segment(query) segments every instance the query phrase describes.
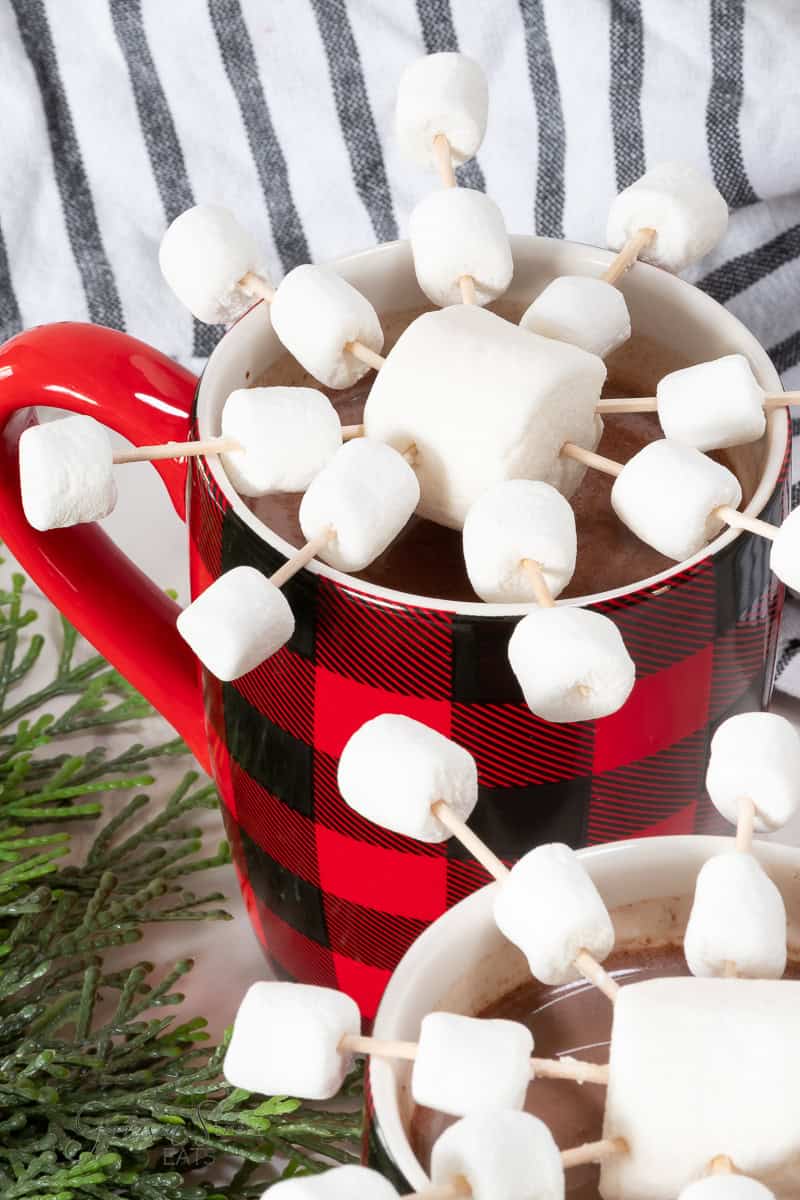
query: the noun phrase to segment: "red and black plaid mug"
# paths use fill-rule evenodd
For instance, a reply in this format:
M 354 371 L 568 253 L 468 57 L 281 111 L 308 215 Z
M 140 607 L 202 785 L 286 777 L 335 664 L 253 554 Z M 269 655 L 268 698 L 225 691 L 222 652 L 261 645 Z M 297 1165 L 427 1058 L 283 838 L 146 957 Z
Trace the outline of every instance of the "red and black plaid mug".
M 289 645 L 244 678 L 225 686 L 201 672 L 175 631 L 176 606 L 93 525 L 37 535 L 26 523 L 20 509 L 16 444 L 35 403 L 89 413 L 139 445 L 215 434 L 226 394 L 258 378 L 282 353 L 261 303 L 227 332 L 199 380 L 148 346 L 119 333 L 87 325 L 59 324 L 22 333 L 0 350 L 0 534 L 31 575 L 65 613 L 173 723 L 216 779 L 241 885 L 254 926 L 274 969 L 281 976 L 343 988 L 372 1016 L 394 965 L 418 934 L 443 911 L 486 880 L 455 842 L 424 846 L 372 826 L 344 806 L 336 786 L 337 758 L 349 735 L 366 719 L 387 710 L 414 716 L 466 746 L 477 758 L 481 792 L 472 824 L 510 862 L 541 841 L 562 840 L 576 847 L 626 837 L 714 829 L 702 784 L 709 740 L 717 724 L 733 712 L 765 706 L 772 687 L 782 590 L 768 569 L 768 543 L 748 533 L 726 532 L 696 558 L 638 584 L 584 600 L 616 621 L 638 668 L 635 690 L 622 711 L 595 723 L 549 725 L 529 713 L 506 660 L 507 639 L 522 608 L 416 597 L 348 578 L 315 561 L 287 585 L 298 628 Z M 624 352 L 641 385 L 647 362 L 673 347 L 684 364 L 742 351 L 769 392 L 781 384 L 764 350 L 735 318 L 702 292 L 655 268 L 638 264 L 623 283 L 636 335 Z M 156 463 L 178 513 L 188 520 L 193 596 L 225 570 L 244 562 L 272 572 L 291 548 L 255 518 L 233 490 L 217 459 Z M 762 442 L 732 451 L 750 513 L 780 522 L 788 507 L 788 414 L 774 411 Z M 406 243 L 395 243 L 341 261 L 336 267 L 385 314 L 408 312 L 423 305 Z M 531 237 L 514 238 L 515 278 L 506 300 L 521 309 L 555 274 L 601 272 L 610 256 L 593 248 Z

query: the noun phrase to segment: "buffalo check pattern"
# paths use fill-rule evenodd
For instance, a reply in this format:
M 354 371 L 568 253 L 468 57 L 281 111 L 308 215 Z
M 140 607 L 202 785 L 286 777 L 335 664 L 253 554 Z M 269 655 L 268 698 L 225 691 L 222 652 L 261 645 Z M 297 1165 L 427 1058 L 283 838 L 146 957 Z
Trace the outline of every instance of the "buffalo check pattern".
M 384 712 L 402 713 L 422 721 L 465 746 L 477 760 L 481 795 L 470 825 L 509 863 L 539 842 L 561 840 L 575 847 L 623 838 L 719 829 L 703 785 L 709 742 L 718 723 L 734 713 L 764 707 L 773 684 L 782 589 L 769 571 L 767 542 L 748 536 L 675 576 L 668 587 L 641 589 L 598 606 L 616 622 L 637 665 L 636 688 L 623 710 L 598 722 L 553 726 L 532 715 L 523 702 L 505 654 L 513 620 L 471 617 L 377 600 L 366 592 L 303 572 L 286 585 L 298 628 L 288 646 L 231 685 L 204 677 L 208 735 L 239 880 L 255 930 L 279 976 L 340 988 L 355 997 L 367 1018 L 372 1016 L 395 964 L 430 922 L 489 878 L 455 841 L 427 846 L 372 825 L 345 806 L 336 786 L 337 760 L 347 739 L 365 720 Z M 190 514 L 193 594 L 197 594 L 222 572 L 245 562 L 271 574 L 284 560 L 232 511 L 201 460 L 194 459 L 191 471 Z M 763 517 L 778 522 L 789 508 L 785 474 Z

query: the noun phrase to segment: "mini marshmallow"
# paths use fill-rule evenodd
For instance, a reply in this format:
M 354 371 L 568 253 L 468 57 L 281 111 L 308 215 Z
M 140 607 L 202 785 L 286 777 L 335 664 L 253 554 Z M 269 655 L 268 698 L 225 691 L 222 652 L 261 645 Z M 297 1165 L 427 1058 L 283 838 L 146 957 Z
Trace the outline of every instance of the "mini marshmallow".
M 781 893 L 752 854 L 734 852 L 712 857 L 704 864 L 697 878 L 694 900 L 684 940 L 684 954 L 692 974 L 698 976 L 724 976 L 727 963 L 735 964 L 735 975 L 752 978 L 781 978 L 786 967 L 787 917 Z
M 472 189 L 449 188 L 431 193 L 420 202 L 411 213 L 409 231 L 417 279 L 425 295 L 436 305 L 443 306 L 461 303 L 460 278 L 468 275 L 474 280 L 477 303 L 482 306 L 502 295 L 508 287 L 513 274 L 513 262 L 509 240 L 501 211 L 492 199 L 483 193 Z
M 293 614 L 286 598 L 261 572 L 251 566 L 237 566 L 223 574 L 182 611 L 177 620 L 178 631 L 206 668 L 220 680 L 229 681 L 236 679 L 253 669 L 283 646 L 293 636 L 295 625 Z
M 412 442 L 417 448 L 416 468 L 421 488 L 420 515 L 453 528 L 461 528 L 470 505 L 493 484 L 512 478 L 542 479 L 568 496 L 577 489 L 586 468 L 559 453 L 567 440 L 594 449 L 602 432 L 602 422 L 594 412 L 606 374 L 602 360 L 573 346 L 536 336 L 477 306 L 461 304 L 420 316 L 403 332 L 377 376 L 364 409 L 366 433 L 403 450 Z
M 277 290 L 271 306 L 271 321 L 277 337 L 307 372 L 323 384 L 335 389 L 348 388 L 362 378 L 370 368 L 345 349 L 348 342 L 359 341 L 378 354 L 383 348 L 384 336 L 377 313 L 366 297 L 331 268 L 305 264 L 296 267 L 285 276 Z
M 338 767 L 338 787 L 345 802 L 362 816 L 378 825 L 421 841 L 436 843 L 446 840 L 452 835 L 431 811 L 433 803 L 444 800 L 461 820 L 466 821 L 476 806 L 478 797 L 477 767 L 473 758 L 465 749 L 424 724 L 402 715 L 382 714 L 362 725 L 350 738 L 343 750 Z
M 682 1190 L 677 1200 L 777 1200 L 774 1193 L 758 1181 L 735 1174 L 712 1175 L 692 1183 Z
M 491 1111 L 464 1118 L 448 1128 L 435 1142 L 431 1156 L 431 1176 L 433 1184 L 443 1186 L 458 1178 L 466 1179 L 471 1189 L 473 1200 L 564 1200 L 565 1182 L 560 1153 L 551 1133 L 543 1121 L 527 1113 L 512 1111 Z
M 353 1165 L 334 1167 L 316 1175 L 298 1175 L 273 1184 L 263 1194 L 260 1200 L 397 1200 L 398 1192 L 380 1173 L 370 1168 Z
M 544 720 L 557 723 L 597 719 L 619 710 L 629 696 L 635 681 L 635 666 L 614 623 L 602 614 L 576 607 L 560 607 L 533 610 L 517 624 L 509 642 L 508 653 L 509 661 L 531 711 Z
M 782 523 L 772 544 L 770 556 L 770 568 L 786 586 L 795 590 L 800 590 L 800 509 L 795 509 Z
M 611 504 L 618 517 L 643 541 L 665 556 L 680 561 L 692 557 L 720 532 L 726 523 L 713 512 L 719 505 L 738 507 L 742 497 L 739 481 L 731 471 L 692 447 L 664 439 L 648 444 L 628 461 L 612 487 Z
M 447 137 L 454 163 L 462 163 L 476 154 L 485 133 L 488 113 L 488 85 L 483 71 L 479 64 L 465 55 L 453 52 L 442 52 L 419 58 L 405 69 L 398 84 L 395 119 L 396 137 L 403 152 L 407 157 L 423 166 L 435 165 L 433 148 L 434 138 L 441 133 Z
M 524 313 L 519 323 L 521 327 L 543 336 L 572 344 L 603 358 L 631 337 L 631 322 L 625 298 L 618 288 L 602 280 L 583 276 L 561 276 L 549 283 Z
M 463 533 L 463 550 L 468 575 L 475 592 L 486 602 L 534 602 L 536 598 L 530 576 L 522 564 L 527 559 L 538 563 L 551 594 L 555 597 L 567 586 L 574 572 L 577 552 L 577 539 L 575 517 L 571 506 L 555 488 L 543 482 L 517 479 L 496 484 L 476 500 L 467 513 Z
M 494 917 L 500 931 L 526 955 L 534 978 L 545 984 L 555 986 L 577 978 L 574 961 L 581 950 L 586 950 L 601 962 L 610 954 L 614 946 L 615 934 L 609 913 L 595 885 L 575 853 L 566 845 L 555 843 L 537 847 L 522 857 L 499 886 L 494 903 Z
M 417 1104 L 455 1116 L 464 1116 L 479 1109 L 522 1109 L 530 1079 L 530 1060 L 533 1050 L 533 1037 L 527 1027 L 516 1021 L 477 1018 L 442 1012 L 435 1012 L 423 1017 L 411 1082 L 412 1097 Z
M 602 1165 L 599 1192 L 607 1200 L 672 1200 L 691 1182 L 701 1179 L 715 1156 L 728 1155 L 741 1173 L 764 1181 L 786 1200 L 800 1193 L 800 982 L 784 980 L 712 979 L 673 977 L 631 983 L 621 988 L 614 1009 L 603 1137 L 625 1137 L 630 1152 L 609 1157 Z
M 358 1006 L 352 998 L 333 989 L 285 982 L 255 982 L 246 992 L 235 1018 L 232 1037 L 225 1056 L 223 1072 L 231 1086 L 270 1095 L 291 1095 L 310 1100 L 330 1099 L 338 1092 L 351 1066 L 352 1056 L 339 1050 L 342 1039 L 348 1035 L 360 1035 L 361 1027 Z
M 75 415 L 66 418 L 26 428 L 19 440 L 19 463 L 22 506 L 29 525 L 40 531 L 67 527 L 104 518 L 112 512 L 117 500 L 117 489 L 113 474 L 113 451 L 107 431 L 100 423 L 88 416 Z
M 777 714 L 758 712 L 737 714 L 720 724 L 711 741 L 706 786 L 713 805 L 732 824 L 737 824 L 740 799 L 751 799 L 755 809 L 755 829 L 761 832 L 772 832 L 784 826 L 792 817 L 800 804 L 800 737 L 791 723 Z
M 766 429 L 766 417 L 764 407 L 765 393 L 758 383 L 745 356 L 740 354 L 732 354 L 670 373 L 660 380 L 656 389 L 659 419 L 666 438 L 706 451 L 758 441 Z
M 407 523 L 419 502 L 419 485 L 414 471 L 402 455 L 382 442 L 367 438 L 359 438 L 345 444 L 311 483 L 300 504 L 299 521 L 305 537 L 310 540 L 330 528 L 334 531 L 332 538 L 318 554 L 321 559 L 343 572 L 357 572 L 367 566 L 383 552 Z
M 341 425 L 338 415 L 326 396 L 317 390 L 303 387 L 265 387 L 234 390 L 229 396 L 222 410 L 221 434 L 236 439 L 244 449 L 222 455 L 226 471 L 238 493 L 256 498 L 272 492 L 295 492 L 305 490 L 315 476 L 333 456 L 342 444 Z
M 607 243 L 612 250 L 619 251 L 643 227 L 655 229 L 656 237 L 638 256 L 646 262 L 677 272 L 707 254 L 726 232 L 728 220 L 728 208 L 721 194 L 707 177 L 689 164 L 666 162 L 655 166 L 618 195 L 611 204 L 607 228 Z
M 170 225 L 162 238 L 159 251 L 159 263 L 164 278 L 178 298 L 198 320 L 211 324 L 228 324 L 239 318 L 256 301 L 239 284 L 248 272 L 257 272 L 259 255 L 256 243 L 228 209 L 217 205 L 198 205 L 180 214 Z

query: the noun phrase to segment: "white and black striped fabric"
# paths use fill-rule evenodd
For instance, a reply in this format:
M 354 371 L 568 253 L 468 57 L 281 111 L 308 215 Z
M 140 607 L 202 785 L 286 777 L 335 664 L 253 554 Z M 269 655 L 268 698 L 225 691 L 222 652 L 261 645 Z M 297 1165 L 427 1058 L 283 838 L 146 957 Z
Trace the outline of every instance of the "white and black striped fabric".
M 90 0 L 0 0 L 0 342 L 24 326 L 57 319 L 90 320 L 125 330 L 198 367 L 222 332 L 202 326 L 182 311 L 159 277 L 156 248 L 167 221 L 196 201 L 228 204 L 260 239 L 274 279 L 304 260 L 320 261 L 405 234 L 410 209 L 431 188 L 431 176 L 402 160 L 391 134 L 396 83 L 405 64 L 423 52 L 460 49 L 479 60 L 489 76 L 492 112 L 479 158 L 458 169 L 460 184 L 489 191 L 500 204 L 511 230 L 602 243 L 609 198 L 658 160 L 682 158 L 711 173 L 734 213 L 724 243 L 690 274 L 692 279 L 743 319 L 767 347 L 787 386 L 800 387 L 800 85 L 800 2 L 790 0 Z M 800 637 L 800 620 L 784 651 L 782 680 L 800 694 L 800 659 L 787 666 Z

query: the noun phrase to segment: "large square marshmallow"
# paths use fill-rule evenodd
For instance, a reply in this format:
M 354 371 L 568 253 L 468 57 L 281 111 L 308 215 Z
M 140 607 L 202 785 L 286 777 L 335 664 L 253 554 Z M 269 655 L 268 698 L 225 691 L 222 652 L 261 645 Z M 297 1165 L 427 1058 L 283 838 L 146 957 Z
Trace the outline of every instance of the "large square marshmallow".
M 376 378 L 364 409 L 365 432 L 404 451 L 412 442 L 417 448 L 416 466 L 421 489 L 420 514 L 447 526 L 461 529 L 470 505 L 493 484 L 512 478 L 540 479 L 556 487 L 567 497 L 577 490 L 586 468 L 559 453 L 567 440 L 594 450 L 602 433 L 602 423 L 595 410 L 606 373 L 602 360 L 576 347 L 532 334 L 478 306 L 458 305 L 418 317 L 402 334 Z
M 787 955 L 787 919 L 783 899 L 778 889 L 752 854 L 734 851 L 709 858 L 698 873 L 693 904 L 684 939 L 684 952 L 689 969 L 695 976 L 725 976 L 728 972 L 728 964 L 732 964 L 736 975 L 749 978 L 781 978 L 785 970 Z
M 674 977 L 634 983 L 622 988 L 614 1007 L 604 1137 L 626 1139 L 630 1151 L 604 1161 L 599 1189 L 605 1200 L 675 1200 L 682 1188 L 701 1177 L 714 1157 L 728 1155 L 739 1170 L 772 1188 L 779 1200 L 797 1200 L 800 1184 L 800 982 Z
M 760 832 L 775 832 L 790 820 L 800 805 L 800 738 L 794 726 L 785 718 L 773 713 L 751 712 L 735 715 L 721 724 L 712 737 L 706 786 L 713 804 L 726 819 L 735 825 L 738 820 L 740 799 L 752 800 L 755 811 L 755 828 Z
M 242 565 L 225 572 L 182 611 L 177 620 L 178 631 L 206 668 L 220 680 L 229 681 L 239 678 L 270 657 L 293 636 L 295 624 L 291 609 L 284 595 L 256 568 Z
M 762 436 L 767 425 L 764 407 L 765 393 L 756 380 L 747 358 L 741 354 L 732 354 L 669 373 L 658 382 L 656 392 L 659 418 L 665 437 L 705 451 L 754 442 Z
M 255 301 L 239 283 L 247 273 L 258 271 L 258 248 L 249 233 L 240 226 L 233 213 L 224 207 L 213 205 L 199 205 L 185 211 L 173 221 L 162 238 L 159 251 L 159 263 L 163 276 L 178 298 L 198 320 L 211 324 L 227 324 L 239 318 Z
M 435 1142 L 431 1156 L 431 1176 L 434 1186 L 445 1186 L 459 1178 L 466 1179 L 471 1189 L 472 1200 L 565 1200 L 565 1178 L 559 1150 L 550 1131 L 544 1122 L 528 1113 L 513 1111 L 484 1111 L 462 1119 L 446 1130 Z
M 331 268 L 305 264 L 294 268 L 281 281 L 271 305 L 271 321 L 276 334 L 285 347 L 315 379 L 334 389 L 349 388 L 371 369 L 344 347 L 357 340 L 379 355 L 383 347 L 383 333 L 377 313 L 366 297 Z
M 271 1185 L 260 1200 L 397 1200 L 398 1194 L 393 1185 L 377 1171 L 370 1168 L 353 1165 L 346 1165 L 324 1171 L 315 1175 L 298 1175 Z
M 602 280 L 584 276 L 560 276 L 548 284 L 527 309 L 520 320 L 520 326 L 540 335 L 573 344 L 603 359 L 631 337 L 631 322 L 625 298 L 617 287 Z
M 338 1049 L 344 1036 L 361 1034 L 359 1007 L 352 998 L 333 989 L 276 981 L 253 983 L 243 997 L 235 1019 L 232 1037 L 226 1053 L 223 1069 L 225 1077 L 232 1086 L 269 1095 L 288 1095 L 310 1100 L 330 1099 L 338 1092 L 351 1066 L 352 1056 Z
M 441 133 L 448 138 L 453 161 L 460 164 L 475 155 L 484 135 L 487 121 L 489 96 L 487 80 L 479 64 L 465 55 L 454 52 L 441 52 L 419 58 L 406 67 L 398 84 L 395 120 L 396 136 L 403 153 L 412 160 L 424 166 L 433 166 L 435 162 L 433 147 L 435 137 Z
M 469 752 L 435 730 L 406 716 L 385 713 L 366 722 L 350 738 L 343 750 L 338 767 L 338 787 L 347 804 L 365 818 L 385 828 L 425 842 L 438 843 L 450 837 L 450 833 L 431 810 L 436 801 L 444 801 L 462 821 L 467 821 L 478 801 L 477 766 Z
M 412 1095 L 417 1104 L 455 1116 L 463 1116 L 482 1109 L 522 1109 L 531 1076 L 530 1061 L 534 1044 L 533 1037 L 526 1026 L 516 1021 L 477 1018 L 442 1012 L 428 1014 L 422 1021 L 411 1083 Z
M 101 519 L 113 511 L 118 496 L 113 473 L 113 451 L 107 430 L 98 422 L 86 415 L 75 415 L 43 424 L 30 426 L 22 433 L 19 444 L 20 485 L 23 510 L 30 525 L 39 531 L 72 526 Z
M 735 475 L 725 467 L 692 447 L 663 439 L 649 443 L 628 461 L 612 487 L 611 504 L 618 517 L 643 541 L 667 557 L 680 562 L 693 556 L 721 531 L 726 523 L 713 512 L 719 506 L 738 507 L 742 497 L 741 487 Z
M 689 164 L 666 162 L 657 165 L 616 196 L 610 208 L 607 229 L 607 243 L 612 250 L 620 250 L 628 239 L 644 228 L 656 229 L 656 237 L 639 255 L 643 260 L 676 272 L 704 256 L 723 236 L 727 228 L 728 210 L 724 199 L 708 177 Z
M 462 303 L 459 281 L 465 275 L 474 281 L 477 304 L 484 305 L 503 294 L 509 286 L 514 271 L 510 243 L 501 211 L 491 198 L 474 189 L 449 188 L 429 193 L 410 214 L 409 231 L 417 279 L 424 293 L 435 304 L 442 306 Z
M 526 955 L 534 978 L 553 987 L 578 977 L 573 963 L 580 951 L 585 950 L 602 962 L 613 950 L 615 935 L 610 915 L 594 883 L 573 850 L 564 844 L 555 843 L 537 847 L 522 857 L 498 887 L 494 904 L 494 917 L 500 931 Z

